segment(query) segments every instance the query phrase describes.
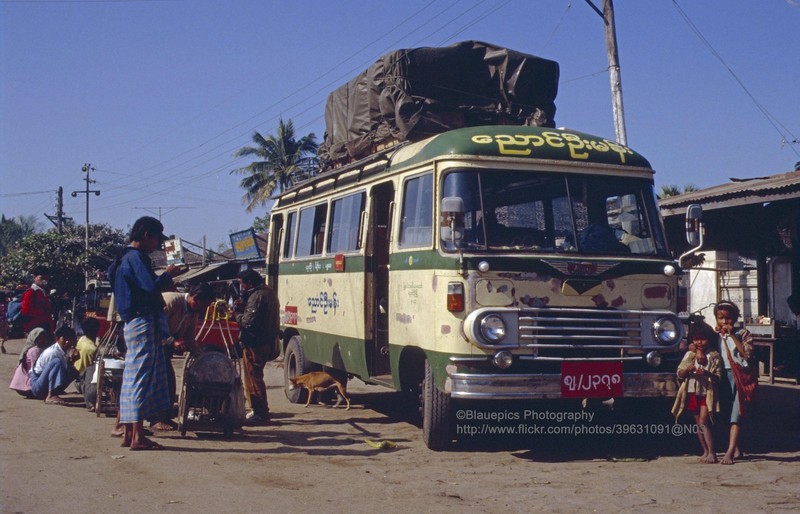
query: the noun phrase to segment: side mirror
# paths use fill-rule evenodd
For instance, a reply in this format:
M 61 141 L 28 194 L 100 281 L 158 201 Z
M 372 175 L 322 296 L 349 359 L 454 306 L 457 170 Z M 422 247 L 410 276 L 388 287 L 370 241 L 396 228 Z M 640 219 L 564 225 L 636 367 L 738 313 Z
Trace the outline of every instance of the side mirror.
M 702 206 L 698 204 L 692 204 L 687 207 L 686 216 L 686 238 L 688 243 L 692 246 L 698 246 L 702 240 Z
M 441 215 L 440 232 L 440 237 L 442 240 L 454 243 L 463 239 L 464 216 L 464 203 L 462 197 L 445 197 L 441 199 L 440 210 Z

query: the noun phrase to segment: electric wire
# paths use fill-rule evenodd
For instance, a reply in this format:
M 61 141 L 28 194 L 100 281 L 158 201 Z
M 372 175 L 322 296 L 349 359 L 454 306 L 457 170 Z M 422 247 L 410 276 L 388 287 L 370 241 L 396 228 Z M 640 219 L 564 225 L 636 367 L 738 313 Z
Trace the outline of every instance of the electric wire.
M 796 138 L 788 129 L 759 102 L 732 68 L 716 50 L 708 40 L 680 6 L 676 0 L 673 0 L 673 5 L 679 14 L 692 31 L 710 52 L 723 66 L 735 80 L 758 109 L 781 137 L 783 141 Z M 795 148 L 790 146 L 793 152 L 800 158 L 800 152 Z M 791 136 L 787 139 L 786 132 Z M 786 133 L 781 131 L 782 127 Z

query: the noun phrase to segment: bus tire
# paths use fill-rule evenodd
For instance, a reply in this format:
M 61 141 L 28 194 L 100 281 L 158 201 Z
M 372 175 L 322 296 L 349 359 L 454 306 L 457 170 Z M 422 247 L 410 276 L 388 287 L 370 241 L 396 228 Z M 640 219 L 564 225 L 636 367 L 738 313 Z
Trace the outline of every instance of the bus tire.
M 440 391 L 436 388 L 432 370 L 429 362 L 426 358 L 424 365 L 424 377 L 422 391 L 422 418 L 423 440 L 428 448 L 435 451 L 445 450 L 451 446 L 452 440 L 451 399 L 450 395 Z
M 305 403 L 307 391 L 303 388 L 298 388 L 290 389 L 291 385 L 290 379 L 304 374 L 313 370 L 311 364 L 306 360 L 300 336 L 296 335 L 291 337 L 285 351 L 284 358 L 284 371 L 285 395 L 290 402 L 296 404 L 301 403 Z

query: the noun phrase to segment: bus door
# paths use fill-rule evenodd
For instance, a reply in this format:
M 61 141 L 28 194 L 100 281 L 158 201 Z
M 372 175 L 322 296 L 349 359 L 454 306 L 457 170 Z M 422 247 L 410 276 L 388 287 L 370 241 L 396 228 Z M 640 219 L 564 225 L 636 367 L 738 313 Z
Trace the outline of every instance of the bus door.
M 389 278 L 389 228 L 390 212 L 395 190 L 390 181 L 373 187 L 370 193 L 370 211 L 368 217 L 368 225 L 366 247 L 367 264 L 366 269 L 365 313 L 367 348 L 368 355 L 371 354 L 371 376 L 378 376 L 390 373 L 388 320 Z
M 278 275 L 279 269 L 280 247 L 281 232 L 283 228 L 283 215 L 277 213 L 272 219 L 269 236 L 269 246 L 267 249 L 267 282 L 277 295 L 278 291 Z

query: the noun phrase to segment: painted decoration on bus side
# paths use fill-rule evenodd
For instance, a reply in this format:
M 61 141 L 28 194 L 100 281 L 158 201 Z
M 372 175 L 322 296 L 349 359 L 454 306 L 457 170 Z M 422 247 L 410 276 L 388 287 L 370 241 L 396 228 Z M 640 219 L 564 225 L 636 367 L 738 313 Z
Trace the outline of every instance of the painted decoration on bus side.
M 306 264 L 304 269 L 308 273 L 324 271 L 329 272 L 334 270 L 334 262 L 328 262 L 314 261 Z
M 468 158 L 475 156 L 555 160 L 614 165 L 635 168 L 651 169 L 650 164 L 643 156 L 630 148 L 608 139 L 574 130 L 539 127 L 519 126 L 512 127 L 507 126 L 485 126 L 469 127 L 450 131 L 431 137 L 430 139 L 399 148 L 392 158 L 392 166 L 410 166 L 434 159 L 452 156 L 462 156 Z
M 339 306 L 338 296 L 336 292 L 330 294 L 326 291 L 322 291 L 316 296 L 309 297 L 307 299 L 310 312 L 315 314 L 321 312 L 324 316 L 332 312 L 335 316 L 336 310 Z
M 283 323 L 287 325 L 291 325 L 295 326 L 298 325 L 298 310 L 297 306 L 289 306 L 287 305 L 284 310 Z
M 592 139 L 568 132 L 561 132 L 547 131 L 540 134 L 511 134 L 477 135 L 472 137 L 473 142 L 479 144 L 489 144 L 496 143 L 500 155 L 519 156 L 530 156 L 534 148 L 546 146 L 557 149 L 568 148 L 571 159 L 580 160 L 588 160 L 592 152 L 605 153 L 609 152 L 616 153 L 621 164 L 626 164 L 626 157 L 633 154 L 632 150 L 616 142 L 605 139 Z

